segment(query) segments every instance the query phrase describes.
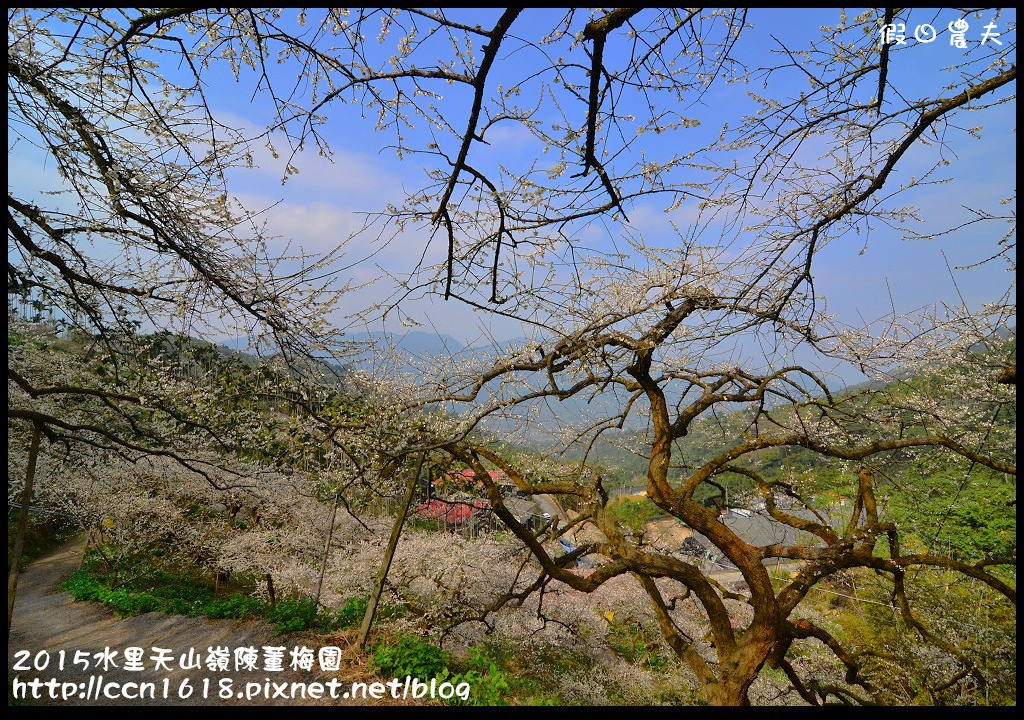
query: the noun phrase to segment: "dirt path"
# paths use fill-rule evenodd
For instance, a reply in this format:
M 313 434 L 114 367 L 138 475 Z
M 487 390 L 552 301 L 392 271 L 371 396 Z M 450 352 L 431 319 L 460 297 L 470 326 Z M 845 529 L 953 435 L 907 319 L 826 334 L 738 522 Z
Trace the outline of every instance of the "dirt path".
M 330 681 L 331 674 L 290 669 L 289 650 L 302 644 L 317 651 L 316 638 L 302 634 L 275 636 L 272 628 L 262 621 L 217 620 L 151 613 L 119 619 L 107 608 L 95 602 L 74 602 L 67 593 L 59 591 L 60 584 L 79 566 L 85 543 L 78 539 L 30 565 L 19 580 L 11 632 L 8 641 L 8 691 L 14 681 L 57 680 L 55 700 L 47 686 L 37 689 L 41 696 L 34 699 L 31 685 L 26 688 L 25 703 L 32 705 L 303 705 L 354 704 L 343 699 L 332 701 L 327 690 L 322 699 L 273 697 L 274 689 L 264 692 L 266 680 L 276 683 L 308 683 Z M 254 647 L 260 652 L 256 671 L 235 670 L 233 651 L 240 647 Z M 209 671 L 205 665 L 209 647 L 227 646 L 232 654 L 226 671 Z M 285 647 L 282 672 L 264 672 L 264 646 Z M 154 698 L 127 699 L 121 696 L 123 683 L 154 683 Z M 143 671 L 134 671 L 123 668 L 125 647 L 144 647 Z M 169 649 L 173 655 L 169 670 L 155 670 L 153 647 Z M 106 648 L 117 651 L 113 666 L 105 670 L 98 666 L 94 654 Z M 193 648 L 202 665 L 200 669 L 181 669 L 178 661 Z M 30 668 L 45 658 L 48 652 L 49 664 L 42 670 L 15 669 L 16 662 Z M 89 669 L 73 663 L 77 651 L 88 652 Z M 230 680 L 230 699 L 221 699 L 222 680 Z M 185 679 L 192 688 L 191 696 L 183 699 L 180 688 Z M 236 696 L 247 689 L 254 695 L 249 699 Z M 113 699 L 100 690 L 99 676 L 107 693 L 116 693 Z M 58 669 L 62 649 L 64 653 L 64 670 Z M 30 650 L 31 657 L 25 660 L 20 650 Z M 208 681 L 207 698 L 203 697 L 204 681 Z M 248 683 L 260 683 L 259 692 Z M 339 694 L 349 687 L 343 682 Z M 127 694 L 137 694 L 129 686 Z M 65 700 L 61 697 L 64 693 L 72 694 Z M 23 696 L 15 692 L 16 702 Z

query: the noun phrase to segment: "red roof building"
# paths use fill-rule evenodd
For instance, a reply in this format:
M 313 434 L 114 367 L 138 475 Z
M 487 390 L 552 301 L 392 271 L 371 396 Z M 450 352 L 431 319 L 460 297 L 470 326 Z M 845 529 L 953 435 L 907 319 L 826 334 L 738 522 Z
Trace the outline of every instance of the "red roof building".
M 424 519 L 439 521 L 443 520 L 448 523 L 455 524 L 465 522 L 475 510 L 485 510 L 489 508 L 489 504 L 485 501 L 455 501 L 433 500 L 415 507 L 418 516 Z

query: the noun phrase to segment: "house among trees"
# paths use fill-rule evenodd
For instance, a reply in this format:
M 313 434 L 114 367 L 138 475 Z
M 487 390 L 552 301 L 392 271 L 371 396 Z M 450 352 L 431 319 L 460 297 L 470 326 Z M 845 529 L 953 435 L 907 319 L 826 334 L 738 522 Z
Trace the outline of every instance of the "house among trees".
M 415 513 L 420 519 L 442 523 L 444 527 L 450 526 L 455 529 L 471 526 L 477 529 L 492 528 L 495 522 L 490 503 L 485 496 L 484 485 L 472 468 L 447 472 L 429 482 L 426 501 L 415 507 Z M 522 492 L 502 470 L 491 470 L 488 474 L 506 499 L 506 506 L 524 522 L 539 512 L 528 494 Z

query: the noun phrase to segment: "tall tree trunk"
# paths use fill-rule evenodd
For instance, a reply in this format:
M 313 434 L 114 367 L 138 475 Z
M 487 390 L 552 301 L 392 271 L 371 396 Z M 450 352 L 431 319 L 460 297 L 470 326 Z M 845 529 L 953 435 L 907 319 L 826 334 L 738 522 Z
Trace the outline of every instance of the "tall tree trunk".
M 371 594 L 360 630 L 359 639 L 359 648 L 365 648 L 383 588 L 397 545 L 407 512 L 417 485 L 426 453 L 421 453 L 414 473 L 407 487 L 403 502 L 399 508 L 388 545 Z
M 705 688 L 709 703 L 713 705 L 736 706 L 750 706 L 748 694 L 750 687 L 760 674 L 761 668 L 773 648 L 775 634 L 768 628 L 756 623 L 747 629 L 748 635 L 745 642 L 728 656 L 720 657 L 719 678 L 716 682 L 708 684 Z
M 29 510 L 33 492 L 34 479 L 36 470 L 38 452 L 40 444 L 41 431 L 38 424 L 34 423 L 25 481 L 21 497 L 21 511 L 19 515 L 17 530 L 8 583 L 8 633 L 10 632 L 13 614 L 20 563 L 23 554 L 28 521 Z
M 709 704 L 713 706 L 747 706 L 750 704 L 747 695 L 747 687 L 741 684 L 724 680 L 705 687 Z
M 276 595 L 271 573 L 266 573 L 265 578 L 267 586 L 268 594 L 271 606 L 276 606 Z
M 709 704 L 716 706 L 750 706 L 748 694 L 749 689 L 758 674 L 756 670 L 751 674 L 748 668 L 743 668 L 742 663 L 738 663 L 736 667 L 731 668 L 727 667 L 734 664 L 733 660 L 722 663 L 720 670 L 721 675 L 717 682 L 707 685 L 705 689 L 708 698 Z
M 324 578 L 335 524 L 337 508 L 339 503 L 341 493 L 340 491 L 335 495 L 330 518 L 330 523 L 325 544 L 322 564 L 315 596 L 315 606 L 319 608 Z

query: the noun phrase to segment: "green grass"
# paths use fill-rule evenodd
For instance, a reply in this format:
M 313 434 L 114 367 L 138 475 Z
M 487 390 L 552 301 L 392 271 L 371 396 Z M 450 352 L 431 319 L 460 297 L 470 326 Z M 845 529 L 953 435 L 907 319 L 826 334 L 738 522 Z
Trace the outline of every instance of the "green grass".
M 105 573 L 87 557 L 86 563 L 68 578 L 62 586 L 74 599 L 100 602 L 110 607 L 121 617 L 153 611 L 212 619 L 259 617 L 273 623 L 278 634 L 310 629 L 325 632 L 357 626 L 362 620 L 367 604 L 365 598 L 350 598 L 336 611 L 317 607 L 311 597 L 289 597 L 272 604 L 239 591 L 217 596 L 208 580 L 164 571 L 146 574 L 146 579 L 118 583 L 118 576 Z M 403 615 L 403 608 L 383 604 L 378 610 L 377 621 L 392 619 Z
M 671 516 L 647 498 L 638 499 L 620 498 L 609 503 L 606 509 L 616 520 L 622 526 L 630 529 L 637 533 L 642 533 L 646 528 L 646 524 L 652 520 Z

